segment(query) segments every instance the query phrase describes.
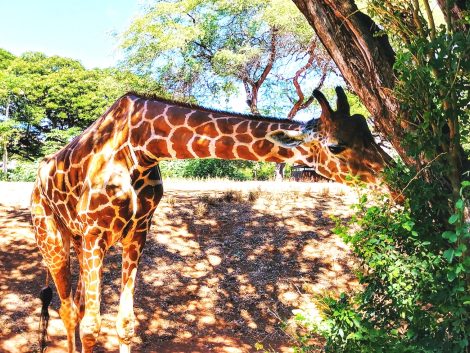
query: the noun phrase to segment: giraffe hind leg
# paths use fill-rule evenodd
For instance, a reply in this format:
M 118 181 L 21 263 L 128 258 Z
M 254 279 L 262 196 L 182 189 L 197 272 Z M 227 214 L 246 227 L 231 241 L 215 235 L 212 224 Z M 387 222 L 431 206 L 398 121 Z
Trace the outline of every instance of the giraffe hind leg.
M 81 243 L 81 239 L 76 239 L 72 238 L 75 252 L 77 256 L 79 263 L 79 274 L 77 284 L 77 286 L 74 297 L 74 303 L 78 309 L 79 321 L 83 318 L 85 309 L 85 287 L 83 281 L 83 267 L 82 263 L 83 263 L 82 255 L 83 253 L 81 248 L 82 244 Z
M 67 332 L 68 348 L 68 353 L 75 352 L 75 329 L 78 317 L 77 315 L 78 311 L 73 301 L 71 287 L 70 259 L 68 237 L 63 237 L 56 224 L 51 211 L 45 202 L 42 202 L 35 191 L 32 201 L 32 219 L 37 243 L 45 263 L 52 277 L 61 301 L 61 305 L 59 313 Z

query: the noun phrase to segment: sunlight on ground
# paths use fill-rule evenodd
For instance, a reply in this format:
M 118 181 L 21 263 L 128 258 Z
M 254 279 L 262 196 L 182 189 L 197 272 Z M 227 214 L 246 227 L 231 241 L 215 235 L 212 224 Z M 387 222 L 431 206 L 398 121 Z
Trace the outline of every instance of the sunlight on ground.
M 312 184 L 308 183 L 170 181 L 164 185 L 166 193 L 155 215 L 138 275 L 135 302 L 138 335 L 133 342 L 135 352 L 255 352 L 254 344 L 258 342 L 279 352 L 292 352 L 290 337 L 280 328 L 283 322 L 292 328 L 292 316 L 300 309 L 318 318 L 318 310 L 312 302 L 313 295 L 329 291 L 347 291 L 359 286 L 350 271 L 354 263 L 345 244 L 330 232 L 333 224 L 328 215 L 345 217 L 350 213 L 348 205 L 356 199 L 347 187 L 333 183 Z M 43 285 L 45 272 L 31 231 L 27 206 L 31 184 L 0 183 L 0 260 L 6 269 L 0 278 L 0 352 L 32 352 L 36 344 L 40 303 L 37 294 Z M 120 246 L 111 248 L 106 260 L 103 278 L 102 327 L 97 352 L 118 352 L 118 342 L 114 327 L 118 304 L 120 281 Z M 57 295 L 52 304 L 49 334 L 52 342 L 47 352 L 64 352 L 66 345 L 65 331 L 57 312 L 59 306 Z

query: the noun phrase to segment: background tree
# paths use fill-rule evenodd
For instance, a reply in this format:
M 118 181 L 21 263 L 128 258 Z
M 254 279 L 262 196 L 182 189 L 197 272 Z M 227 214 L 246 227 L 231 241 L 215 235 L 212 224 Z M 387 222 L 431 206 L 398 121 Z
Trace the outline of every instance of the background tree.
M 10 146 L 14 146 L 18 143 L 19 130 L 15 127 L 13 121 L 8 119 L 8 113 L 7 116 L 3 121 L 0 121 L 0 150 L 2 154 L 2 177 L 6 179 L 9 165 L 9 156 L 8 151 Z
M 162 92 L 161 88 L 152 80 L 126 72 L 122 72 L 115 69 L 99 69 L 87 70 L 76 60 L 59 57 L 48 57 L 41 53 L 26 53 L 18 58 L 4 51 L 0 53 L 0 102 L 0 112 L 5 116 L 8 110 L 9 124 L 13 124 L 19 132 L 19 144 L 10 144 L 11 152 L 21 156 L 25 159 L 33 160 L 45 154 L 53 152 L 83 130 L 95 120 L 121 95 L 130 90 L 135 90 L 147 92 Z
M 239 94 L 239 87 L 243 88 L 250 111 L 255 114 L 261 112 L 270 114 L 284 112 L 286 116 L 293 104 L 292 99 L 299 97 L 294 83 L 310 89 L 319 84 L 332 69 L 331 62 L 314 36 L 311 28 L 292 3 L 280 0 L 268 0 L 249 2 L 241 0 L 233 1 L 201 1 L 179 0 L 175 1 L 155 1 L 153 5 L 147 8 L 143 16 L 135 20 L 123 36 L 123 47 L 127 54 L 126 65 L 139 72 L 150 72 L 171 93 L 178 99 L 193 98 L 207 103 L 208 99 L 216 103 L 235 94 Z M 267 99 L 260 101 L 260 89 Z M 302 101 L 306 108 L 309 103 Z
M 6 141 L 7 151 L 12 156 L 20 157 L 21 160 L 33 161 L 47 154 L 54 152 L 92 123 L 121 95 L 128 91 L 150 92 L 164 94 L 160 86 L 147 77 L 116 69 L 97 69 L 87 70 L 76 60 L 54 56 L 48 57 L 41 53 L 26 53 L 17 57 L 1 49 L 0 54 L 0 122 L 2 126 L 2 139 Z M 10 138 L 14 130 L 16 138 Z

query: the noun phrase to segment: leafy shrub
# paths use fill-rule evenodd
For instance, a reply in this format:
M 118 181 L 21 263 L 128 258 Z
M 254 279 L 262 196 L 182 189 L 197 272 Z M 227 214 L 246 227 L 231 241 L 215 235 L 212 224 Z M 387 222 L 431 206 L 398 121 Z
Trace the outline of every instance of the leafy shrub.
M 237 180 L 246 180 L 250 177 L 246 170 L 246 163 L 243 161 L 224 161 L 217 159 L 193 159 L 187 161 L 183 177 L 206 178 L 224 178 L 224 177 Z
M 464 218 L 465 190 L 470 184 L 465 181 L 460 193 L 461 197 L 455 204 L 455 212 L 449 217 L 447 225 L 449 229 L 438 234 L 429 232 L 429 227 L 414 219 L 409 203 L 403 207 L 393 206 L 385 199 L 372 202 L 364 195 L 356 206 L 357 214 L 346 224 L 342 224 L 338 218 L 335 231 L 350 247 L 362 262 L 356 273 L 364 290 L 349 296 L 343 293 L 339 297 L 329 296 L 321 297 L 316 304 L 323 311 L 323 317 L 319 324 L 311 318 L 301 316 L 297 319 L 311 331 L 321 335 L 326 339 L 325 352 L 332 352 L 466 352 L 469 337 L 468 328 L 470 320 L 468 308 L 470 301 L 466 281 L 470 271 L 470 258 L 465 256 L 467 249 L 465 243 L 470 237 L 469 223 Z M 315 351 L 315 347 L 309 346 L 305 335 L 299 338 L 301 352 Z
M 37 171 L 39 162 L 19 162 L 16 168 L 8 171 L 8 178 L 5 177 L 2 171 L 0 171 L 0 180 L 17 181 L 25 181 L 30 182 L 36 180 Z
M 189 160 L 184 160 L 166 161 L 160 164 L 163 177 L 186 178 L 226 178 L 236 180 L 268 180 L 273 178 L 274 174 L 274 164 L 270 163 L 233 160 L 229 161 L 217 159 L 193 159 Z

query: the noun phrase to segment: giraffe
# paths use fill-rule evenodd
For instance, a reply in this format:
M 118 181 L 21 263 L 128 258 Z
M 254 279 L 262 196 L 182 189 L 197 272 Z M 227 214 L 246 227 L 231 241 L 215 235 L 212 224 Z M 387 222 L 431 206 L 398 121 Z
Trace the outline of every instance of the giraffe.
M 391 159 L 374 141 L 363 116 L 350 114 L 345 91 L 337 87 L 337 110 L 333 110 L 322 93 L 316 90 L 314 94 L 321 107 L 321 116 L 306 123 L 223 112 L 156 98 L 148 98 L 132 93 L 124 94 L 98 120 L 61 150 L 43 160 L 40 165 L 31 200 L 32 221 L 38 247 L 55 284 L 61 303 L 59 313 L 67 332 L 68 352 L 75 352 L 75 331 L 78 324 L 83 353 L 92 352 L 100 331 L 100 308 L 103 259 L 108 248 L 116 242 L 122 242 L 122 269 L 120 302 L 116 322 L 116 327 L 121 353 L 130 352 L 130 343 L 134 333 L 135 318 L 133 308 L 133 299 L 137 268 L 154 212 L 163 194 L 162 180 L 158 166 L 159 161 L 175 159 L 202 158 L 238 159 L 274 162 L 294 162 L 315 167 L 320 174 L 340 182 L 349 183 L 347 176 L 351 174 L 370 184 L 379 184 L 380 172 Z M 70 267 L 70 250 L 72 246 L 78 258 L 80 273 L 75 295 L 72 290 Z

